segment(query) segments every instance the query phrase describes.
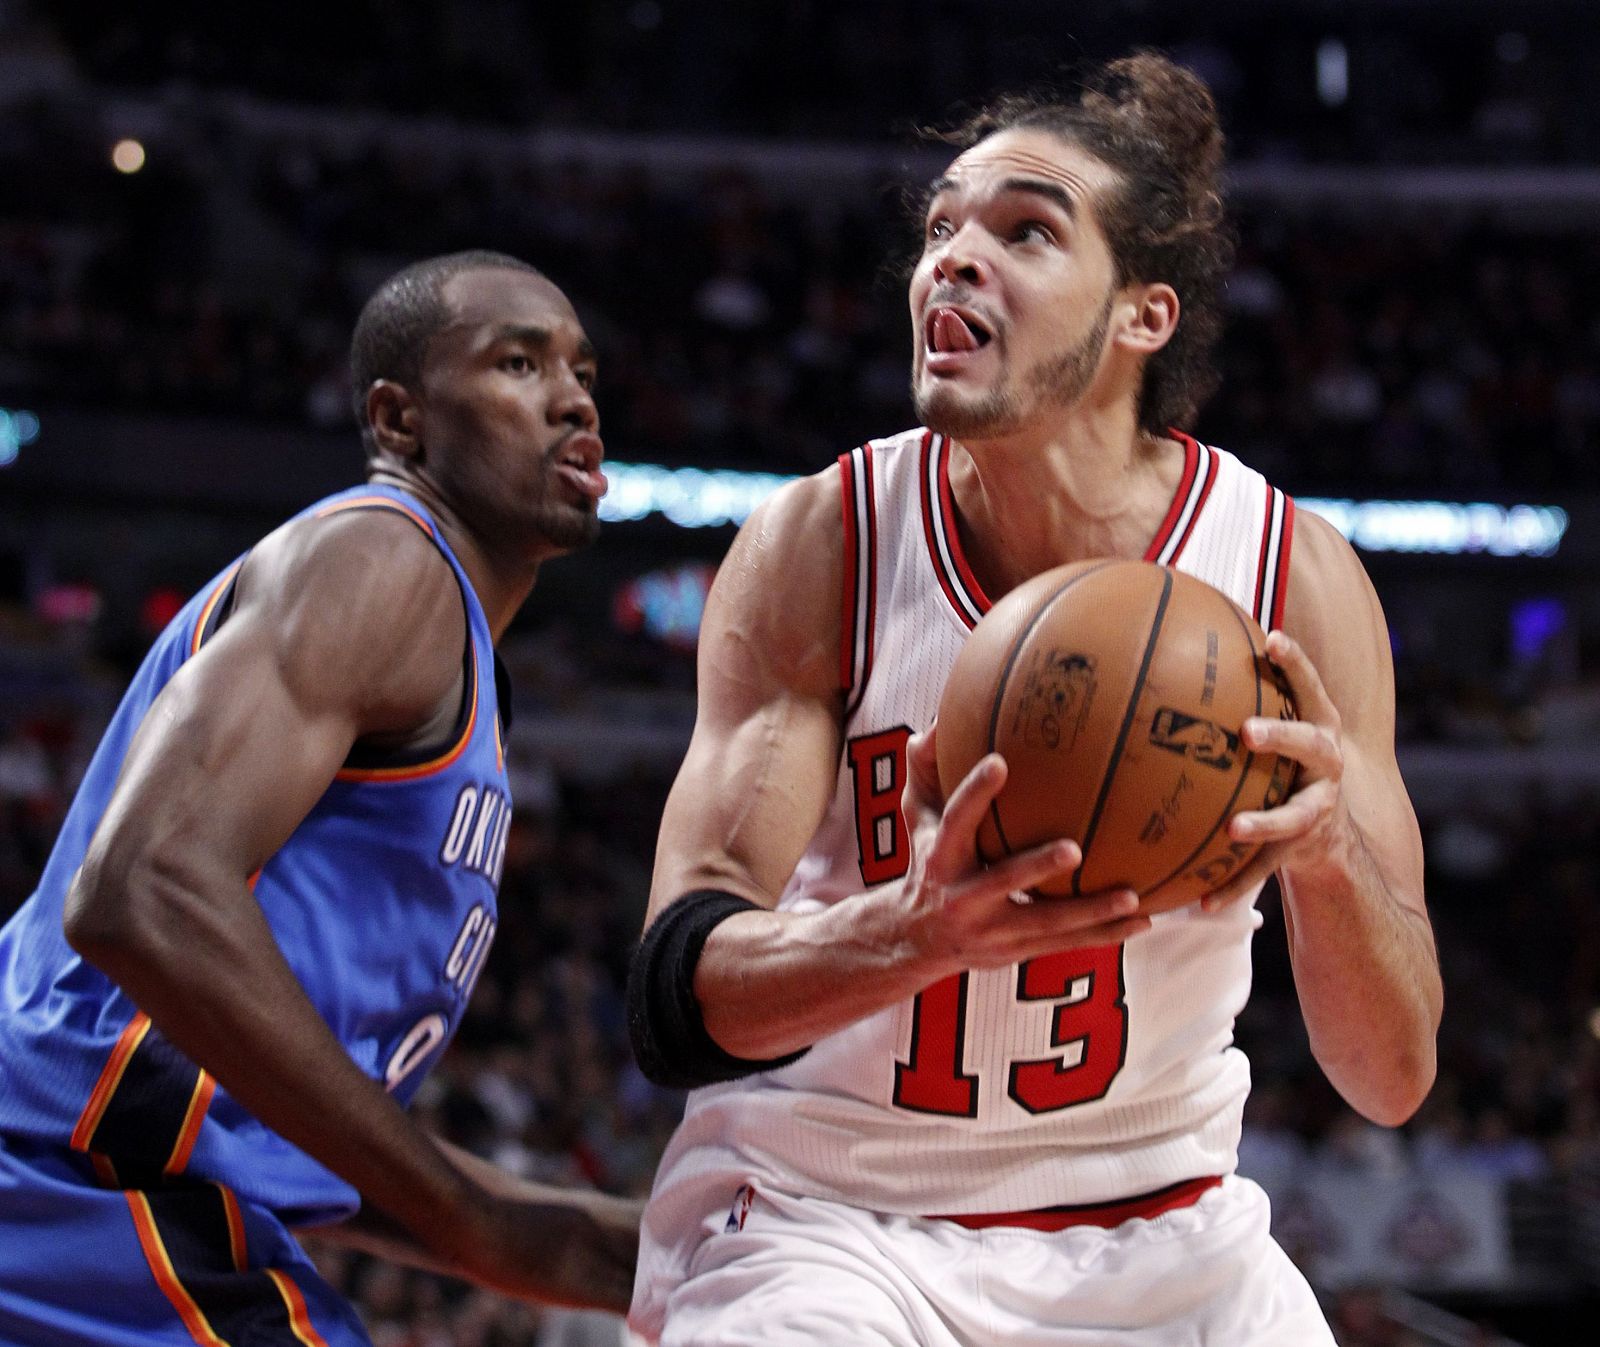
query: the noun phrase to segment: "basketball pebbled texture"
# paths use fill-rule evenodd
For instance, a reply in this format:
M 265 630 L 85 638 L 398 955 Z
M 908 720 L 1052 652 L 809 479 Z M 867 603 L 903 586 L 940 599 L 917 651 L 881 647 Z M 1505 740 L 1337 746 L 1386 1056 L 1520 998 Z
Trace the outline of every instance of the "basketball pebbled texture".
M 1008 780 L 980 827 L 977 850 L 986 863 L 1063 836 L 1079 842 L 1085 859 L 1070 881 L 1038 890 L 1051 897 L 1128 887 L 1140 892 L 1142 912 L 1166 912 L 1214 891 L 1243 869 L 1259 847 L 1230 841 L 1225 827 L 1235 813 L 1273 807 L 1292 789 L 1296 764 L 1272 754 L 1252 754 L 1241 741 L 1241 726 L 1251 716 L 1294 718 L 1291 698 L 1265 654 L 1265 635 L 1253 618 L 1215 588 L 1191 576 L 1144 561 L 1096 560 L 1054 568 L 1013 589 L 978 623 L 951 669 L 940 703 L 937 736 L 938 769 L 946 797 L 985 753 L 998 751 L 1008 763 Z

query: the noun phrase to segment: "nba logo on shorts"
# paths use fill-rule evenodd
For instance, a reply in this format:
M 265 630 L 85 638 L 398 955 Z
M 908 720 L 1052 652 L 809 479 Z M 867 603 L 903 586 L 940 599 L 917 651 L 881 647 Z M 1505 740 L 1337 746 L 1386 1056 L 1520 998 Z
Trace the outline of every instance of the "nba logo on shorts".
M 746 1222 L 755 1194 L 753 1186 L 744 1183 L 737 1191 L 724 1228 L 724 1233 L 734 1233 L 742 1230 Z

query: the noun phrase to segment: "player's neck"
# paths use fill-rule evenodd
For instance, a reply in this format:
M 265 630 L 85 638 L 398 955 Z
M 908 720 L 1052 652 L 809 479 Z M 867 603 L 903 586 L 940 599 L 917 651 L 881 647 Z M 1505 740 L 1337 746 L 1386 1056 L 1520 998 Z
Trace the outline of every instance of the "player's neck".
M 472 530 L 429 480 L 377 469 L 370 476 L 368 481 L 397 488 L 417 498 L 427 509 L 443 537 L 464 570 L 487 620 L 493 640 L 497 644 L 535 585 L 540 562 L 526 557 L 500 556 Z
M 1054 566 L 1097 557 L 1141 558 L 1170 504 L 1183 463 L 1183 450 L 1177 442 L 1143 434 L 1130 416 L 1082 416 L 1054 425 L 1048 435 L 1027 434 L 951 448 L 950 475 L 961 539 L 967 558 L 989 598 L 996 598 L 1028 578 Z

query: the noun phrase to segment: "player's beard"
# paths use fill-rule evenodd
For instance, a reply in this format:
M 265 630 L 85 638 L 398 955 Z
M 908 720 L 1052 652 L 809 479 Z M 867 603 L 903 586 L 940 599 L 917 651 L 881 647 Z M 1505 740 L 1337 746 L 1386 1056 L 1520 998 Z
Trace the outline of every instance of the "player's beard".
M 1113 293 L 1110 289 L 1092 328 L 1078 344 L 1030 369 L 1022 381 L 1022 393 L 1008 377 L 1003 352 L 1000 376 L 995 387 L 975 401 L 963 400 L 956 388 L 937 382 L 928 393 L 914 387 L 913 396 L 919 421 L 930 429 L 963 440 L 979 440 L 1011 433 L 1020 427 L 1030 404 L 1054 410 L 1069 407 L 1081 398 L 1092 381 L 1099 364 L 1111 314 Z

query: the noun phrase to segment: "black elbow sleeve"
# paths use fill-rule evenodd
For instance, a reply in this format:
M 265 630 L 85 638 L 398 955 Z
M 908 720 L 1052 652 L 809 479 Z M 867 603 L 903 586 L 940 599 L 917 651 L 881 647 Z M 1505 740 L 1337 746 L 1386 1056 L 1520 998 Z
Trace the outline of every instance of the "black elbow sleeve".
M 709 934 L 720 922 L 741 911 L 758 910 L 758 905 L 728 892 L 698 889 L 677 899 L 648 927 L 631 958 L 627 989 L 627 1018 L 632 1047 L 643 1074 L 658 1085 L 682 1090 L 739 1078 L 793 1063 L 807 1050 L 768 1060 L 738 1058 L 724 1051 L 707 1032 L 693 986 L 695 969 Z

